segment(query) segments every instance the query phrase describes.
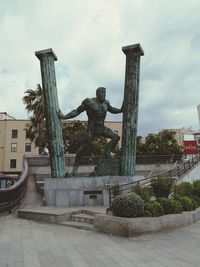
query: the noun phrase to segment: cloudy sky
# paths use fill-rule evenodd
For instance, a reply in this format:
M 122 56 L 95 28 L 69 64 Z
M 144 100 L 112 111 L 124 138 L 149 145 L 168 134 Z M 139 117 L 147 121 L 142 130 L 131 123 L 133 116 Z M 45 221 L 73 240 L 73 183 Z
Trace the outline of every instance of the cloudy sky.
M 122 46 L 140 43 L 144 50 L 145 54 L 141 59 L 140 86 L 138 133 L 144 136 L 151 132 L 156 132 L 164 128 L 187 128 L 191 127 L 195 130 L 199 129 L 197 110 L 197 106 L 200 102 L 200 5 L 199 0 L 89 0 L 41 0 L 0 0 L 0 34 L 1 38 L 0 49 L 0 86 L 1 90 L 0 103 L 0 112 L 6 111 L 17 119 L 26 119 L 27 115 L 22 102 L 24 91 L 30 88 L 34 89 L 41 80 L 39 61 L 35 56 L 35 51 L 52 47 L 58 58 L 55 63 L 58 95 L 61 110 L 66 113 L 78 106 L 85 97 L 93 97 L 97 87 L 102 86 L 107 87 L 107 98 L 113 106 L 120 107 L 122 102 L 124 87 L 125 55 L 121 50 Z M 108 115 L 106 120 L 122 120 L 121 115 Z M 86 119 L 85 114 L 78 119 Z

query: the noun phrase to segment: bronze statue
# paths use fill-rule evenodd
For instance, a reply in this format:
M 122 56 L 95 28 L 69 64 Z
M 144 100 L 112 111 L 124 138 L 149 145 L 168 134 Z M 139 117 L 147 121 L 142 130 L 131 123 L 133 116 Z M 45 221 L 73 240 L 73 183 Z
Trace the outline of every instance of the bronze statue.
M 58 114 L 60 119 L 69 119 L 73 118 L 77 116 L 84 111 L 86 111 L 88 118 L 87 132 L 86 133 L 84 142 L 78 150 L 76 154 L 75 163 L 72 173 L 73 175 L 77 174 L 79 163 L 84 150 L 85 150 L 95 137 L 102 136 L 112 140 L 107 144 L 104 155 L 105 158 L 111 158 L 110 154 L 118 142 L 120 137 L 108 127 L 104 126 L 104 123 L 107 111 L 108 111 L 114 114 L 121 113 L 124 105 L 119 109 L 111 106 L 108 100 L 105 99 L 106 95 L 106 88 L 102 87 L 98 87 L 96 91 L 96 98 L 86 98 L 77 109 L 74 110 L 65 115 L 59 110 Z

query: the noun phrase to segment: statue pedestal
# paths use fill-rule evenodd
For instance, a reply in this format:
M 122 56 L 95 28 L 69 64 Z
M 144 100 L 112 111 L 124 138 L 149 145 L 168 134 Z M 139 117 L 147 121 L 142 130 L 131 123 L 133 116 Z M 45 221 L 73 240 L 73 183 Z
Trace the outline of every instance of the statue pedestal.
M 120 160 L 115 158 L 108 159 L 102 158 L 104 159 L 100 159 L 95 170 L 96 171 L 96 175 L 99 176 L 109 175 L 113 176 L 121 174 L 120 173 Z
M 98 206 L 96 205 L 109 206 L 109 196 L 107 188 L 107 184 L 119 184 L 119 185 L 128 183 L 140 180 L 144 178 L 144 176 L 102 176 L 100 177 L 87 177 L 65 178 L 67 179 L 59 178 L 46 178 L 44 181 L 44 196 L 45 206 L 72 206 L 70 207 L 79 206 Z

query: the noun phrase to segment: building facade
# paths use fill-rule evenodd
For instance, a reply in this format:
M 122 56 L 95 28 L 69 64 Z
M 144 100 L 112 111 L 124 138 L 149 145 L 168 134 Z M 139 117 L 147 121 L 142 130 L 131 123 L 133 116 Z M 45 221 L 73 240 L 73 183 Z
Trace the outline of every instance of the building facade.
M 26 139 L 25 126 L 28 120 L 17 120 L 10 116 L 6 112 L 0 114 L 0 173 L 13 173 L 17 174 L 21 172 L 22 168 L 23 161 L 23 157 L 25 154 L 34 155 L 38 155 L 38 150 L 30 140 Z

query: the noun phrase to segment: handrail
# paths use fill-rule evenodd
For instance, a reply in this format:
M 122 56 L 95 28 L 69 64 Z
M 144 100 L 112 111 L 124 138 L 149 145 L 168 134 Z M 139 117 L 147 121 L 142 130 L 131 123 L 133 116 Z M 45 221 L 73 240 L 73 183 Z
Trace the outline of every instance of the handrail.
M 175 178 L 179 177 L 195 166 L 195 165 L 199 163 L 200 160 L 199 155 L 196 155 L 187 161 L 175 166 L 175 167 L 167 171 L 165 171 L 155 175 L 149 175 L 148 177 L 135 181 L 127 183 L 121 184 L 119 186 L 119 191 L 122 192 L 126 192 L 126 191 L 130 192 L 131 187 L 135 185 L 147 185 L 152 180 L 150 179 L 163 176 L 166 177 Z M 116 185 L 110 184 L 109 185 L 108 183 L 107 188 L 109 195 L 109 205 L 111 208 L 111 204 L 114 196 L 112 195 L 112 191 L 114 190 Z
M 7 212 L 12 213 L 10 212 L 18 206 L 19 206 L 23 199 L 25 194 L 28 178 L 28 161 L 25 157 L 23 163 L 23 168 L 21 177 L 15 184 L 8 188 L 6 188 L 0 189 L 0 213 L 3 212 Z

